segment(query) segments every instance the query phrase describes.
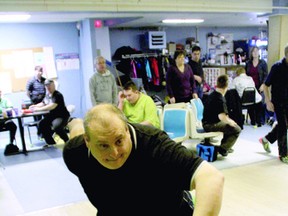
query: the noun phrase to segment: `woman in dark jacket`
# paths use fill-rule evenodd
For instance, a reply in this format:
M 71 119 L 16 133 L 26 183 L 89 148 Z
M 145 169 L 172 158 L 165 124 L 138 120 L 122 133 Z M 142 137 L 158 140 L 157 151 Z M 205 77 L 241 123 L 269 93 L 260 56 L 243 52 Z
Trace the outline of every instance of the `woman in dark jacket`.
M 249 55 L 249 59 L 246 64 L 246 71 L 247 75 L 252 77 L 255 84 L 256 89 L 261 93 L 263 92 L 263 86 L 265 81 L 268 74 L 268 69 L 267 64 L 265 60 L 259 58 L 259 47 L 255 46 L 251 48 Z M 252 107 L 248 109 L 248 114 L 249 112 L 250 119 L 254 119 L 255 113 L 255 111 Z M 264 107 L 261 112 L 264 120 Z M 255 125 L 255 122 L 251 122 L 252 125 Z M 262 125 L 258 123 L 257 127 Z M 262 94 L 261 94 L 263 99 L 264 95 Z
M 256 88 L 261 92 L 263 92 L 263 86 L 262 86 L 268 74 L 268 69 L 266 61 L 259 58 L 259 48 L 256 46 L 255 46 L 251 48 L 249 56 L 249 59 L 246 64 L 246 71 L 247 75 L 252 77 L 255 83 Z

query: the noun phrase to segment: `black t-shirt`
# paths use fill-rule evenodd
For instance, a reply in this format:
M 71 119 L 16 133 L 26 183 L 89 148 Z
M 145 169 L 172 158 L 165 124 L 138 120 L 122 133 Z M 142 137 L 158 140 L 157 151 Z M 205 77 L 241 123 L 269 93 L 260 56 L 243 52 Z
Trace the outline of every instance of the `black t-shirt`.
M 282 60 L 275 63 L 271 68 L 271 70 L 267 77 L 265 81 L 265 85 L 270 86 L 271 84 L 271 89 L 272 101 L 274 105 L 281 103 L 281 104 L 285 103 L 287 106 L 288 102 L 288 99 L 287 101 L 288 95 L 288 65 L 285 58 L 282 59 Z
M 54 117 L 57 118 L 57 117 L 68 118 L 70 115 L 67 109 L 65 104 L 63 95 L 58 91 L 56 89 L 50 98 L 47 94 L 43 101 L 45 104 L 49 104 L 49 100 L 50 101 L 57 104 L 56 108 L 50 111 L 49 115 Z
M 218 116 L 220 113 L 224 113 L 228 114 L 228 110 L 226 105 L 226 101 L 222 94 L 216 91 L 213 91 L 208 97 L 205 102 L 204 107 L 202 123 L 205 124 L 212 124 L 220 122 L 220 120 Z
M 99 216 L 106 215 L 123 215 L 128 216 L 143 215 L 147 215 L 151 216 L 156 215 L 184 215 L 181 213 L 182 195 L 183 190 L 189 190 L 192 176 L 203 160 L 195 155 L 180 144 L 177 144 L 169 138 L 166 133 L 153 127 L 145 126 L 137 124 L 129 125 L 130 134 L 132 138 L 133 148 L 131 153 L 125 164 L 120 168 L 116 170 L 110 170 L 102 166 L 92 155 L 88 158 L 88 150 L 81 135 L 72 139 L 66 143 L 63 153 L 64 160 L 69 170 L 77 176 L 84 190 L 92 204 L 97 208 Z M 136 133 L 136 145 L 133 139 L 132 132 L 134 129 Z
M 194 75 L 197 75 L 201 77 L 202 79 L 203 81 L 204 79 L 204 74 L 201 60 L 198 61 L 200 62 L 195 62 L 194 60 L 190 59 L 188 64 L 189 64 L 192 70 Z M 199 82 L 195 80 L 197 86 L 201 85 L 201 83 L 197 83 Z

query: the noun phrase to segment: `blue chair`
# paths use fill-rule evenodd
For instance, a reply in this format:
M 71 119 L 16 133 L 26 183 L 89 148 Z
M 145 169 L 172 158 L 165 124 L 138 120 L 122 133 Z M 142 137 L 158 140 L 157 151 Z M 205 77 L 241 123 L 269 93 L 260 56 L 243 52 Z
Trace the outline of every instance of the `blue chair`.
M 198 129 L 202 129 L 203 128 L 202 125 L 203 114 L 204 110 L 204 106 L 202 100 L 199 98 L 190 100 L 191 105 L 195 106 L 196 117 L 197 123 L 196 121 L 196 125 Z
M 199 98 L 195 99 L 192 99 L 197 109 L 197 119 L 200 121 L 202 121 L 203 118 L 204 106 L 201 99 Z
M 223 137 L 223 132 L 205 132 L 204 127 L 203 129 L 202 122 L 203 116 L 204 106 L 200 98 L 196 98 L 198 99 L 193 99 L 189 102 L 191 102 L 190 111 L 190 117 L 191 121 L 190 126 L 190 138 L 193 139 L 199 139 L 203 141 L 207 138 L 209 143 L 215 142 L 219 144 L 219 143 Z
M 180 143 L 189 138 L 189 113 L 188 109 L 178 108 L 165 108 L 164 106 L 163 116 L 163 120 L 162 118 L 163 124 L 163 129 L 169 136 L 172 139 L 176 142 L 180 142 Z

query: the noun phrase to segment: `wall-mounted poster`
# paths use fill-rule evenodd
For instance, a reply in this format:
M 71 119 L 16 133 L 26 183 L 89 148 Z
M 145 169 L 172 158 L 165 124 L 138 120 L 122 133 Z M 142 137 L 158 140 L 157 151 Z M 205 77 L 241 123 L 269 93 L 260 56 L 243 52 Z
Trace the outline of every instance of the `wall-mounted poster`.
M 43 76 L 47 78 L 55 78 L 57 77 L 54 58 L 53 51 L 52 47 L 43 47 L 39 48 L 16 49 L 10 50 L 0 50 L 0 86 L 2 91 L 6 93 L 26 91 L 26 86 L 28 79 L 34 76 L 34 68 L 37 64 L 43 66 L 44 71 Z
M 69 70 L 79 70 L 80 67 L 79 54 L 75 53 L 68 53 L 64 54 L 57 54 L 55 55 L 57 68 L 58 71 Z

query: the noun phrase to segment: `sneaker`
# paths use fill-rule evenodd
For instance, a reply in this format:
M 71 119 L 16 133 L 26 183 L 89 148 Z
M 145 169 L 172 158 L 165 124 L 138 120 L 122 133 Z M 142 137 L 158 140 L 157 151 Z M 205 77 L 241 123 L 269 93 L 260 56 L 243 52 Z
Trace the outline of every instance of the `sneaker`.
M 222 155 L 224 157 L 226 157 L 228 155 L 228 151 L 221 147 L 218 147 L 218 153 Z
M 229 153 L 233 153 L 234 151 L 234 149 L 230 148 L 230 150 L 229 148 L 227 152 Z
M 264 149 L 267 153 L 271 153 L 270 146 L 269 147 L 269 142 L 268 141 L 264 142 L 263 138 L 260 138 L 259 141 L 262 145 Z
M 288 156 L 283 156 L 285 157 L 280 157 L 280 160 L 284 163 L 288 164 Z
M 55 146 L 57 144 L 46 144 L 41 148 L 48 148 L 52 146 Z

